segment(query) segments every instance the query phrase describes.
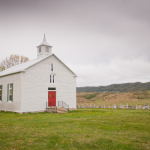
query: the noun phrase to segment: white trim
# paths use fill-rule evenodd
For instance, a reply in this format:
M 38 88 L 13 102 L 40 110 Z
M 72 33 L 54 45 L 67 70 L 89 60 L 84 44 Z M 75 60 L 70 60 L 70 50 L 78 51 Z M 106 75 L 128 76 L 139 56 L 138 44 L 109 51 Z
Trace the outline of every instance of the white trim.
M 58 90 L 47 90 L 50 91 L 56 91 Z M 55 88 L 56 89 L 56 87 L 47 87 L 50 88 Z
M 56 75 L 55 74 L 51 74 L 49 75 L 49 82 L 50 84 L 55 84 L 55 81 L 56 81 Z M 50 82 L 50 79 L 51 79 L 51 82 Z M 54 82 L 53 82 L 53 79 L 54 79 Z M 50 78 L 51 75 L 51 78 Z M 55 77 L 53 78 L 53 77 Z
M 50 91 L 58 91 L 56 90 L 47 90 Z
M 11 94 L 12 98 L 12 101 L 9 99 L 10 97 L 9 98 L 10 94 L 10 90 L 12 89 L 14 88 L 10 88 L 10 84 L 14 84 L 12 83 L 8 83 L 9 87 L 8 85 L 8 94 L 7 92 L 8 96 L 8 102 L 14 102 L 13 101 L 13 89 L 12 92 L 12 96 Z

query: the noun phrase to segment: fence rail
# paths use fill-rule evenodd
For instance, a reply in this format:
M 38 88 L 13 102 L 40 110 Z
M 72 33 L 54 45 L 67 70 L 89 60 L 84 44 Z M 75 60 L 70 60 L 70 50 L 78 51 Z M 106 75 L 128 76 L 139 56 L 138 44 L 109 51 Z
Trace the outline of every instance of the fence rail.
M 62 107 L 66 109 L 68 112 L 69 110 L 69 105 L 66 104 L 66 103 L 62 101 L 58 101 L 58 107 Z

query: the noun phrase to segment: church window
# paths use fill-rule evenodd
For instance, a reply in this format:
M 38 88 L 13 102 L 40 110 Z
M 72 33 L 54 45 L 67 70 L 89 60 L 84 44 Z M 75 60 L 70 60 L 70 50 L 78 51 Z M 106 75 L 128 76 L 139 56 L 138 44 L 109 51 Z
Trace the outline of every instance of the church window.
M 50 53 L 49 52 L 49 48 L 50 47 L 46 46 L 46 52 Z
M 53 62 L 51 65 L 51 71 L 53 71 Z
M 56 90 L 56 88 L 54 88 L 48 87 L 48 90 Z
M 54 82 L 54 74 L 53 76 L 53 84 Z
M 52 81 L 52 77 L 51 79 L 52 76 L 50 74 L 50 84 Z
M 0 85 L 0 101 L 2 101 L 2 85 Z
M 12 102 L 13 102 L 13 83 L 9 84 L 7 84 L 7 101 Z
M 41 53 L 41 47 L 39 47 L 39 53 Z
M 50 75 L 50 83 L 54 83 L 54 75 Z

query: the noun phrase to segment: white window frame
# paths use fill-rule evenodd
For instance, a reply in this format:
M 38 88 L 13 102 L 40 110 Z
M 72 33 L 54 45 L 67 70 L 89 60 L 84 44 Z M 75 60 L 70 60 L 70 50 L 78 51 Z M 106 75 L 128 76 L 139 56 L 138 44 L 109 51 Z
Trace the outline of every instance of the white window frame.
M 51 70 L 53 73 L 54 69 L 54 65 L 55 64 L 51 63 Z
M 48 91 L 56 91 L 56 87 L 47 87 L 50 88 L 55 88 L 55 90 L 49 90 L 48 88 Z
M 55 82 L 55 75 L 54 74 L 50 74 L 50 84 L 54 84 Z
M 0 85 L 1 87 L 0 92 L 1 90 L 1 97 L 0 102 L 2 102 L 2 85 Z
M 7 98 L 8 103 L 9 102 L 13 102 L 13 83 L 10 83 L 8 85 Z M 10 90 L 12 90 L 12 100 L 10 100 Z M 12 88 L 10 88 L 10 85 L 12 84 Z

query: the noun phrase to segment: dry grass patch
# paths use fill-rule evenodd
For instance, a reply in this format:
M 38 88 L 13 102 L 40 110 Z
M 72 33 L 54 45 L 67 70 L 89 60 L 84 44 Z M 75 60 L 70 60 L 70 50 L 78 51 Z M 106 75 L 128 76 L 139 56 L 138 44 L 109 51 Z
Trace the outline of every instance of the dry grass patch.
M 145 105 L 148 101 L 150 104 L 150 92 L 146 91 L 148 92 L 131 92 L 121 93 L 105 92 L 98 93 L 93 97 L 89 99 L 86 98 L 86 94 L 88 97 L 88 95 L 92 95 L 93 93 L 94 92 L 88 93 L 77 93 L 77 105 L 89 104 L 102 105 L 112 105 L 114 104 L 119 105 L 121 102 L 121 104 L 125 104 L 128 103 L 130 105 L 137 105 L 135 104 L 141 105 Z

